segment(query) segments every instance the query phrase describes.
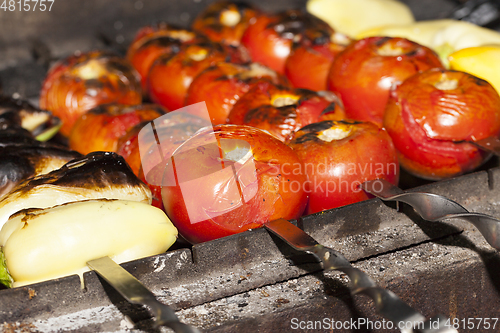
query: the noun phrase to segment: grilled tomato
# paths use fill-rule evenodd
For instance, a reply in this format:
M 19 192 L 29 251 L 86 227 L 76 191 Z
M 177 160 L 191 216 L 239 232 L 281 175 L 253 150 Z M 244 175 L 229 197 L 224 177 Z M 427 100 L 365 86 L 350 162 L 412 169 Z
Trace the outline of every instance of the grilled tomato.
M 345 113 L 341 103 L 335 94 L 327 91 L 316 92 L 304 89 L 296 89 L 279 86 L 266 82 L 261 82 L 240 98 L 238 102 L 234 105 L 228 117 L 228 122 L 234 124 L 253 126 L 267 131 L 285 143 L 292 137 L 294 132 L 306 125 L 323 120 L 340 120 L 345 118 Z
M 413 75 L 391 92 L 384 118 L 384 125 L 398 150 L 401 166 L 410 173 L 425 179 L 436 180 L 457 176 L 473 170 L 482 164 L 490 155 L 471 142 L 498 136 L 500 129 L 500 97 L 491 84 L 475 76 L 462 72 L 450 70 L 435 69 Z
M 323 121 L 309 125 L 299 130 L 289 144 L 303 161 L 308 180 L 310 199 L 306 214 L 310 214 L 338 207 L 368 199 L 368 195 L 358 186 L 367 180 L 384 179 L 397 186 L 399 179 L 399 167 L 397 153 L 390 137 L 385 130 L 370 122 L 348 121 Z
M 139 76 L 133 67 L 125 59 L 103 51 L 90 51 L 92 52 L 74 54 L 55 64 L 48 72 L 42 86 L 39 103 L 41 109 L 48 110 L 61 119 L 62 125 L 60 132 L 65 137 L 69 136 L 72 126 L 79 116 L 98 105 L 110 103 L 117 103 L 133 105 L 141 103 L 142 93 Z
M 185 239 L 192 243 L 204 242 L 262 226 L 267 221 L 279 218 L 294 219 L 300 217 L 304 210 L 308 199 L 305 183 L 307 178 L 301 167 L 302 163 L 295 152 L 279 140 L 261 130 L 246 126 L 232 125 L 217 125 L 200 131 L 181 145 L 164 165 L 162 195 L 165 211 Z
M 436 52 L 426 47 L 403 38 L 379 37 L 370 37 L 355 42 L 350 45 L 334 59 L 328 75 L 327 84 L 328 88 L 339 95 L 343 102 L 348 118 L 364 121 L 371 121 L 381 125 L 390 90 L 394 86 L 401 83 L 406 78 L 418 72 L 433 68 L 444 68 Z

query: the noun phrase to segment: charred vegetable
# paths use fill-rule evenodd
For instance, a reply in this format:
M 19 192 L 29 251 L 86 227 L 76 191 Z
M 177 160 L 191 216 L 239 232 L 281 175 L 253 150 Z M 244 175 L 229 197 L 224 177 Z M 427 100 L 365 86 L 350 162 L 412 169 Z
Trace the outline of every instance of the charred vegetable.
M 125 59 L 112 53 L 104 51 L 90 51 L 82 53 L 78 52 L 56 63 L 48 72 L 42 86 L 39 103 L 41 108 L 48 110 L 61 119 L 62 123 L 60 133 L 65 137 L 69 136 L 72 126 L 79 116 L 98 105 L 105 104 L 113 102 L 132 105 L 141 103 L 142 91 L 138 74 L 135 70 Z
M 135 176 L 122 157 L 114 153 L 94 152 L 83 157 L 72 160 L 60 168 L 49 173 L 31 178 L 21 183 L 0 201 L 0 227 L 8 220 L 9 216 L 18 211 L 28 208 L 45 208 L 69 202 L 101 198 L 137 201 L 151 204 L 152 198 L 150 189 Z
M 82 156 L 78 152 L 50 145 L 43 144 L 25 145 L 15 145 L 15 144 L 4 146 L 0 145 L 0 198 L 2 198 L 16 186 L 28 178 L 48 173 L 61 167 L 68 162 L 74 159 Z
M 74 158 L 82 157 L 79 153 L 51 143 L 41 142 L 49 139 L 60 129 L 60 120 L 49 112 L 39 110 L 27 102 L 3 96 L 0 96 L 0 199 L 17 185 L 28 178 L 52 171 L 59 168 Z
M 0 96 L 0 129 L 4 130 L 7 128 L 20 127 L 30 132 L 37 140 L 44 141 L 48 140 L 54 136 L 58 131 L 62 124 L 58 117 L 53 116 L 51 112 L 37 109 L 28 102 L 4 96 Z

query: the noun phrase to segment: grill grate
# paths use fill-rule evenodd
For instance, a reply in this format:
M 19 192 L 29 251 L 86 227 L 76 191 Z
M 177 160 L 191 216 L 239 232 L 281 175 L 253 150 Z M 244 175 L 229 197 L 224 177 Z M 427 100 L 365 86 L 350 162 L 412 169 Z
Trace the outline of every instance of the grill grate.
M 322 274 L 314 258 L 293 251 L 279 240 L 261 229 L 186 248 L 181 247 L 164 254 L 124 264 L 125 268 L 138 278 L 164 302 L 176 310 L 181 320 L 212 332 L 276 332 L 293 330 L 294 324 L 301 325 L 308 321 L 322 321 L 326 318 L 341 321 L 368 319 L 381 322 L 366 297 L 350 297 L 346 277 L 336 272 Z M 393 205 L 375 199 L 346 207 L 302 218 L 297 224 L 321 243 L 341 251 L 355 265 L 427 317 L 440 313 L 457 319 L 497 317 L 500 307 L 500 255 L 489 247 L 478 232 L 467 224 L 434 223 L 423 221 L 408 206 L 402 205 L 398 213 Z M 53 13 L 22 16 L 25 26 L 21 26 L 21 13 L 0 12 L 0 85 L 2 93 L 27 99 L 35 103 L 46 71 L 54 61 L 77 50 L 107 48 L 123 54 L 138 27 L 161 20 L 184 26 L 211 0 L 172 0 L 160 2 L 132 0 L 55 1 Z M 0 290 L 0 324 L 0 331 L 53 332 L 57 331 L 108 332 L 129 331 L 133 326 L 141 332 L 155 331 L 149 314 L 143 307 L 131 305 L 93 272 L 85 273 L 85 288 L 81 289 L 79 277 L 74 276 L 10 290 Z M 479 172 L 443 182 L 427 184 L 419 189 L 447 196 L 472 211 L 500 216 L 500 172 L 498 158 L 493 158 Z M 449 17 L 456 7 L 455 0 L 406 0 L 418 19 Z M 304 6 L 304 0 L 254 1 L 265 10 L 276 10 Z M 411 188 L 424 183 L 404 174 L 401 188 Z M 362 328 L 358 332 L 382 331 Z

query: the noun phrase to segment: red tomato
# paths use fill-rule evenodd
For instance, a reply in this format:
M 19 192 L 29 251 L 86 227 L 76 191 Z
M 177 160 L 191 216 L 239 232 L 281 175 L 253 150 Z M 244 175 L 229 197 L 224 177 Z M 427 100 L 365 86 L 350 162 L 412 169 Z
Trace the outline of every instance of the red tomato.
M 175 110 L 184 106 L 185 101 L 188 89 L 194 78 L 205 69 L 220 62 L 227 62 L 244 63 L 248 61 L 246 52 L 243 48 L 230 46 L 210 42 L 186 43 L 177 54 L 161 56 L 154 62 L 150 69 L 148 76 L 148 90 L 150 98 L 157 103 L 162 105 L 171 110 Z
M 384 126 L 391 136 L 398 151 L 402 167 L 416 176 L 432 180 L 437 180 L 457 176 L 473 170 L 482 164 L 489 155 L 468 141 L 475 141 L 498 135 L 500 131 L 500 97 L 494 88 L 487 82 L 469 74 L 462 72 L 435 69 L 417 74 L 409 78 L 391 92 L 384 119 Z
M 221 1 L 216 1 L 207 7 L 197 16 L 192 25 L 193 30 L 203 34 L 213 41 L 231 45 L 239 45 L 243 34 L 252 19 L 256 17 L 261 12 L 255 6 L 241 2 Z
M 399 179 L 399 166 L 396 151 L 390 137 L 385 130 L 370 122 L 344 121 L 323 121 L 306 126 L 298 131 L 293 139 L 289 144 L 299 156 L 304 163 L 305 170 L 307 174 L 310 199 L 306 214 L 314 213 L 358 202 L 369 198 L 367 194 L 359 188 L 360 184 L 369 180 L 384 179 L 397 186 Z
M 239 99 L 243 95 L 259 82 L 266 81 L 272 82 L 278 84 L 288 84 L 288 80 L 283 76 L 268 68 L 257 63 L 252 63 L 244 65 L 233 64 L 233 63 L 222 62 L 206 69 L 194 78 L 188 90 L 186 103 L 184 104 L 189 105 L 205 101 L 213 125 L 222 124 L 227 123 L 227 118 L 233 106 Z
M 340 120 L 345 118 L 345 113 L 341 103 L 335 94 L 326 91 L 318 92 L 302 89 L 294 89 L 275 85 L 269 82 L 261 82 L 252 88 L 249 92 L 242 96 L 239 100 L 233 107 L 228 117 L 228 122 L 234 124 L 253 126 L 267 131 L 285 143 L 292 137 L 294 132 L 306 125 L 323 120 Z
M 432 68 L 444 68 L 437 54 L 428 48 L 403 38 L 389 37 L 370 37 L 355 42 L 348 46 L 344 51 L 337 55 L 333 62 L 329 72 L 327 85 L 329 89 L 338 94 L 343 101 L 346 113 L 348 118 L 364 121 L 371 121 L 381 126 L 384 112 L 389 96 L 390 89 L 415 73 Z
M 170 159 L 175 149 L 192 136 L 199 130 L 204 127 L 211 125 L 209 121 L 185 112 L 171 112 L 143 125 L 137 133 L 131 133 L 129 139 L 122 143 L 122 152 L 132 150 L 126 161 L 132 161 L 132 164 L 139 162 L 138 176 L 144 183 L 148 185 L 152 192 L 153 200 L 152 204 L 157 207 L 163 209 L 163 205 L 161 197 L 161 185 L 163 173 L 163 161 Z
M 153 26 L 147 26 L 140 29 L 127 51 L 127 58 L 140 75 L 143 93 L 147 93 L 147 77 L 151 66 L 160 55 L 173 54 L 179 52 L 181 45 L 201 39 L 196 33 L 188 30 L 176 28 L 164 23 Z
M 144 104 L 131 106 L 120 104 L 105 104 L 90 110 L 78 118 L 71 131 L 69 138 L 69 147 L 85 155 L 94 151 L 105 151 L 116 152 L 119 139 L 127 133 L 127 131 L 139 123 L 154 119 L 165 114 L 166 110 L 158 105 L 149 104 Z
M 332 63 L 337 54 L 344 50 L 349 43 L 353 42 L 350 38 L 340 33 L 334 32 L 330 37 L 318 38 L 313 40 L 305 39 L 300 42 L 293 45 L 291 53 L 285 63 L 285 74 L 292 84 L 296 87 L 318 91 L 323 90 L 327 90 L 327 77 Z
M 141 129 L 149 123 L 149 121 L 142 121 L 131 128 L 127 130 L 127 132 L 118 139 L 116 152 L 123 157 L 130 167 L 136 176 L 139 175 L 139 171 L 141 166 L 141 162 L 139 148 L 139 144 L 138 135 Z
M 69 136 L 73 124 L 82 114 L 99 105 L 110 103 L 118 103 L 132 105 L 142 103 L 142 94 L 139 76 L 135 70 L 126 60 L 112 54 L 100 51 L 93 51 L 86 53 L 73 55 L 55 64 L 49 71 L 42 86 L 39 103 L 41 109 L 48 110 L 61 119 L 63 123 L 60 132 L 65 137 Z
M 267 221 L 279 218 L 295 219 L 301 216 L 307 203 L 307 194 L 304 186 L 306 178 L 301 161 L 292 149 L 265 132 L 251 127 L 231 125 L 219 125 L 199 132 L 179 147 L 170 161 L 165 164 L 162 197 L 166 213 L 178 229 L 182 236 L 192 243 L 204 242 L 259 227 Z
M 241 40 L 242 45 L 247 48 L 253 61 L 261 63 L 275 70 L 279 73 L 285 74 L 285 63 L 291 51 L 292 44 L 306 38 L 313 40 L 319 38 L 329 38 L 334 31 L 327 23 L 309 13 L 297 10 L 289 10 L 275 15 L 270 15 L 262 14 L 252 21 L 244 33 Z

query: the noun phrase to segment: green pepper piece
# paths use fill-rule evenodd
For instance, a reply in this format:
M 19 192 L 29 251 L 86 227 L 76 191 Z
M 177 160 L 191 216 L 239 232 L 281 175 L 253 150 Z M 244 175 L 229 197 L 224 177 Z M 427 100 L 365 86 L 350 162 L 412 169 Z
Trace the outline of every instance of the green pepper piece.
M 0 249 L 0 283 L 1 283 L 9 288 L 13 287 L 12 286 L 13 280 L 8 271 L 6 264 L 6 259 L 3 252 L 3 248 L 1 246 Z

